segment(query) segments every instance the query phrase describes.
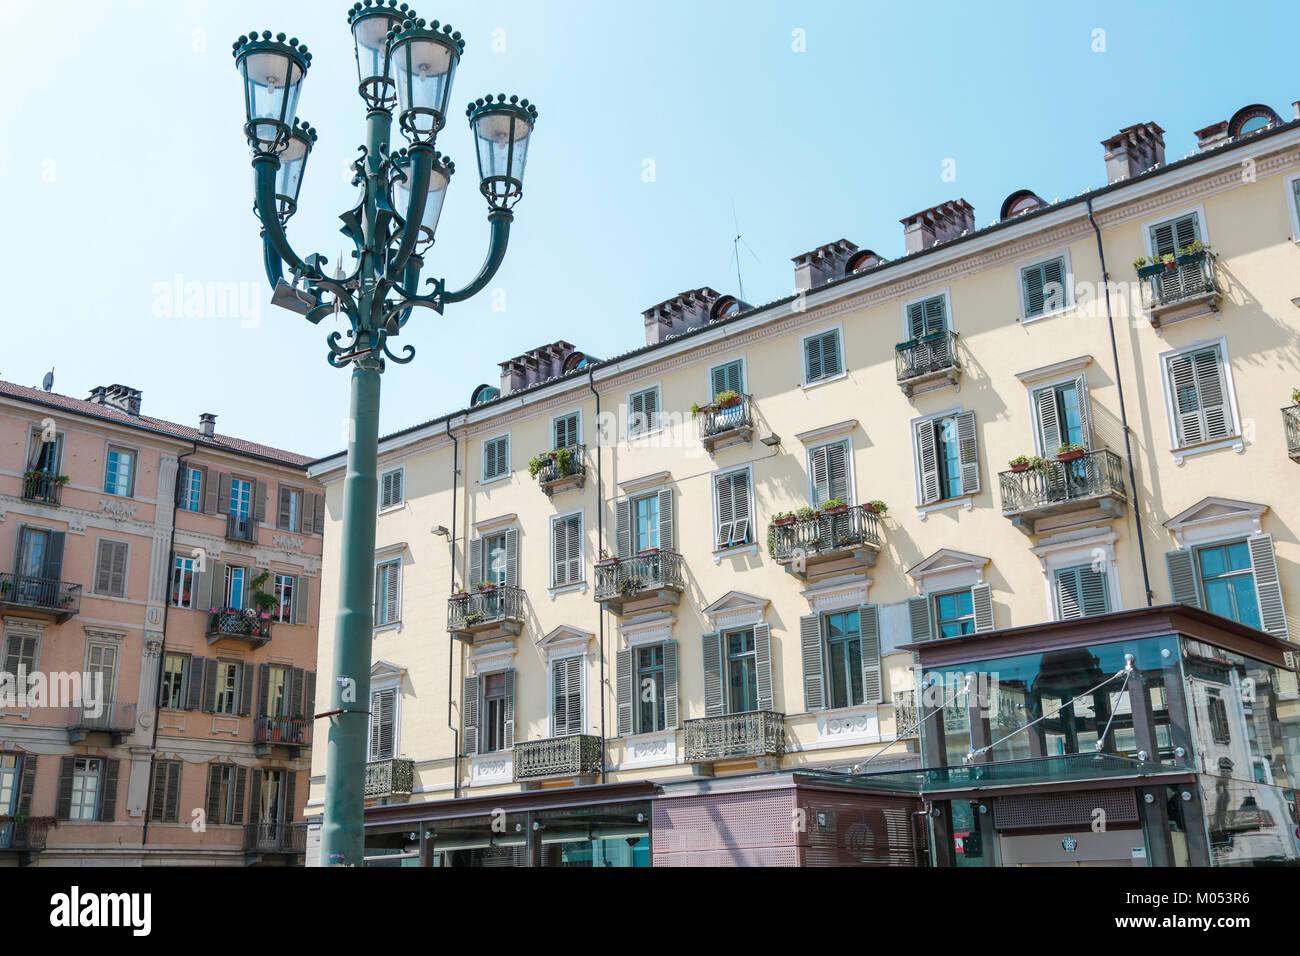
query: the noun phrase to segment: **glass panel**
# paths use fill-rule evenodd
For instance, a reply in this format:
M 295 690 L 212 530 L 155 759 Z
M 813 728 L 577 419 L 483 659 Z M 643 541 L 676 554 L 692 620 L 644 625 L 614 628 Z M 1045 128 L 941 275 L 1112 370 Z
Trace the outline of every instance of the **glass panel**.
M 638 696 L 638 732 L 645 733 L 663 730 L 665 725 L 665 716 L 663 700 L 664 684 L 664 669 L 663 646 L 655 644 L 637 650 L 637 679 L 634 691 Z
M 827 646 L 829 704 L 832 708 L 855 706 L 863 701 L 861 646 L 858 611 L 853 611 L 827 615 L 824 623 Z
M 959 497 L 962 493 L 959 447 L 955 417 L 937 420 L 934 424 L 941 492 L 943 498 Z
M 752 629 L 726 634 L 728 679 L 728 701 L 731 713 L 742 713 L 757 710 L 757 680 L 754 635 Z
M 634 550 L 639 552 L 650 548 L 658 548 L 659 542 L 658 495 L 650 495 L 635 500 L 634 504 L 636 525 L 635 534 Z

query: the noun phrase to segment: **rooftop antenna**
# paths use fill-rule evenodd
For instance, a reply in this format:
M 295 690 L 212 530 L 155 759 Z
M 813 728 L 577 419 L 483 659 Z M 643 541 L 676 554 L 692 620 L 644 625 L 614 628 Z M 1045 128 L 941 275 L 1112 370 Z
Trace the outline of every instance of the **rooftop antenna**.
M 755 260 L 759 261 L 756 255 L 740 233 L 734 200 L 733 198 L 733 222 L 736 233 L 733 239 L 733 259 L 737 275 L 738 295 L 741 300 L 745 300 L 739 250 L 742 244 Z
M 42 387 L 45 392 L 51 392 L 54 384 L 54 367 L 52 366 L 50 371 L 43 377 Z

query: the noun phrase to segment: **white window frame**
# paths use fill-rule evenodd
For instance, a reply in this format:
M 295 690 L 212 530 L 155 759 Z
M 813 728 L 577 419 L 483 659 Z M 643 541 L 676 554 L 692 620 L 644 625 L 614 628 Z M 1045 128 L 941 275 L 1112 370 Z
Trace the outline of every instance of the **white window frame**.
M 910 437 L 912 448 L 914 487 L 917 502 L 923 498 L 919 456 L 919 448 L 917 444 L 917 430 L 921 424 L 944 418 L 957 416 L 967 411 L 963 406 L 954 406 L 945 410 L 912 419 L 910 423 Z M 973 497 L 979 492 L 968 492 L 963 485 L 963 494 L 952 498 L 943 499 L 926 505 L 916 505 L 916 509 L 921 520 L 925 520 L 931 512 L 960 506 L 969 511 L 973 509 Z
M 1245 447 L 1241 420 L 1236 397 L 1231 362 L 1226 336 L 1203 340 L 1159 353 L 1160 372 L 1165 404 L 1166 418 L 1170 442 L 1170 449 L 1176 465 L 1181 465 L 1185 458 L 1230 447 L 1239 453 L 1243 452 Z M 1174 356 L 1218 346 L 1229 408 L 1232 416 L 1233 433 L 1226 437 L 1197 445 L 1183 446 L 1179 444 L 1173 391 L 1169 376 L 1169 362 Z
M 1083 535 L 1092 530 L 1093 534 L 1061 541 L 1049 541 L 1030 549 L 1039 559 L 1043 575 L 1044 594 L 1049 620 L 1060 620 L 1055 583 L 1056 571 L 1083 565 L 1089 565 L 1100 558 L 1105 564 L 1110 613 L 1114 613 L 1125 609 L 1115 546 L 1117 535 L 1109 529 L 1098 527 L 1082 530 Z
M 585 513 L 582 508 L 564 513 L 553 515 L 548 522 L 550 562 L 550 585 L 548 589 L 552 595 L 575 590 L 586 590 L 586 563 L 585 559 L 586 543 Z M 578 519 L 581 556 L 579 561 L 580 579 L 563 585 L 555 585 L 556 558 L 554 529 L 557 523 L 566 521 L 576 515 Z
M 202 513 L 204 502 L 204 486 L 206 479 L 206 469 L 201 466 L 185 464 L 182 482 L 182 503 L 179 509 L 193 513 Z M 199 478 L 198 486 L 197 507 L 193 508 L 188 507 L 190 500 L 190 479 L 192 474 L 197 474 Z
M 107 442 L 105 446 L 103 474 L 103 493 L 119 497 L 134 499 L 136 490 L 140 460 L 140 454 L 138 449 L 115 443 Z M 127 489 L 125 493 L 108 490 L 107 486 L 110 460 L 110 455 L 113 451 L 131 455 L 131 469 Z
M 847 503 L 851 506 L 857 503 L 854 448 L 851 433 L 846 433 L 805 447 L 806 499 L 810 507 L 815 499 L 815 492 L 811 457 L 814 451 L 833 444 L 846 443 L 848 447 L 846 458 L 846 468 L 848 484 L 848 494 Z M 751 472 L 751 512 L 754 507 L 754 491 Z M 715 493 L 711 488 L 711 496 L 716 499 Z M 716 500 L 714 506 L 716 512 Z
M 624 429 L 626 441 L 630 443 L 660 433 L 664 428 L 664 408 L 661 381 L 654 384 L 631 390 L 625 396 L 625 407 L 627 411 Z M 632 396 L 654 390 L 656 394 L 656 420 L 653 427 L 646 429 L 635 434 L 632 433 L 633 415 L 631 411 L 632 405 Z
M 43 630 L 36 633 L 16 627 L 4 630 L 0 644 L 0 668 L 7 661 L 10 649 L 10 642 L 16 640 L 22 641 L 30 637 L 35 640 L 31 666 L 27 673 L 29 678 L 40 670 L 40 660 L 44 641 Z M 10 700 L 0 700 L 4 705 L 26 706 L 28 687 L 16 684 L 14 690 L 14 698 Z M 16 683 L 18 674 L 13 674 L 13 678 Z
M 391 759 L 400 759 L 402 751 L 400 747 L 401 737 L 401 719 L 403 694 L 401 688 L 401 675 L 395 675 L 372 679 L 370 689 L 371 696 L 378 692 L 394 690 L 393 725 L 393 754 Z M 371 735 L 371 721 L 367 720 L 366 741 L 367 759 L 381 759 L 371 757 L 370 749 Z
M 1069 247 L 1054 252 L 1018 262 L 1015 266 L 1015 278 L 1018 288 L 1018 296 L 1020 303 L 1020 320 L 1022 324 L 1031 324 L 1041 320 L 1061 315 L 1074 309 L 1075 303 L 1074 278 Z M 1028 305 L 1025 295 L 1023 276 L 1023 270 L 1042 265 L 1056 259 L 1063 259 L 1064 302 L 1058 309 L 1032 316 L 1028 316 Z
M 1055 456 L 1056 449 L 1042 449 L 1042 429 L 1035 395 L 1045 389 L 1074 384 L 1078 378 L 1082 377 L 1088 385 L 1087 389 L 1089 406 L 1088 411 L 1089 421 L 1095 422 L 1091 405 L 1092 397 L 1091 383 L 1087 383 L 1086 370 L 1082 368 L 1073 373 L 1049 379 L 1036 380 L 1031 384 L 1026 384 L 1026 393 L 1036 455 L 1050 458 Z M 1092 440 L 1094 446 L 1093 450 L 1097 450 L 1097 440 L 1094 433 Z
M 548 442 L 552 443 L 549 448 L 554 449 L 555 429 L 555 423 L 561 419 L 576 415 L 577 419 L 576 438 L 576 444 L 583 444 L 583 417 L 581 408 L 577 408 L 551 417 L 548 427 Z
M 911 340 L 910 322 L 908 312 L 911 306 L 940 296 L 944 301 L 945 317 L 948 331 L 956 332 L 949 288 L 945 287 L 938 290 L 931 289 L 924 294 L 912 297 L 903 302 L 901 306 L 901 321 L 902 337 L 900 341 L 905 342 Z
M 842 322 L 803 334 L 800 339 L 799 358 L 801 373 L 801 387 L 806 390 L 844 378 L 848 373 L 848 366 L 845 339 Z M 836 332 L 838 338 L 841 362 L 841 369 L 838 374 L 809 381 L 807 364 L 806 343 L 808 339 L 821 336 L 832 331 Z
M 405 464 L 386 469 L 380 472 L 379 479 L 380 506 L 377 512 L 381 514 L 399 509 L 405 506 L 406 500 Z M 382 503 L 382 493 L 384 477 L 395 472 L 400 473 L 401 477 L 401 496 L 399 501 L 385 507 Z M 301 505 L 298 515 L 301 519 Z
M 72 788 L 73 802 L 70 807 L 69 818 L 71 822 L 93 822 L 99 819 L 104 797 L 106 758 L 98 756 L 73 754 L 74 764 L 72 776 Z M 79 790 L 83 798 L 80 808 L 76 806 L 78 791 L 76 780 L 80 777 L 84 779 L 95 779 L 94 802 L 89 815 L 84 815 L 85 806 L 84 799 L 86 790 L 84 782 Z M 84 762 L 87 769 L 84 773 L 79 770 L 78 762 Z M 95 766 L 93 773 L 89 769 L 91 765 Z M 73 815 L 81 810 L 82 815 Z
M 721 367 L 732 364 L 738 361 L 741 365 L 742 391 L 748 392 L 750 382 L 746 354 L 742 353 L 720 361 L 712 362 L 706 370 L 705 393 L 709 402 L 713 401 L 712 391 L 713 385 L 712 377 L 715 370 Z M 843 343 L 841 338 L 841 357 L 843 353 Z
M 512 449 L 511 432 L 506 432 L 483 440 L 481 450 L 481 486 L 508 478 L 512 473 L 511 453 Z M 487 454 L 489 446 L 501 440 L 506 442 L 506 468 L 501 474 L 489 477 L 487 473 Z
M 274 596 L 279 584 L 279 578 L 285 578 L 291 581 L 291 594 L 289 604 L 289 620 L 283 620 L 278 617 L 280 610 L 281 604 L 277 603 L 276 609 L 273 613 L 272 620 L 277 623 L 293 625 L 300 623 L 296 618 L 296 610 L 299 582 L 302 576 L 273 570 L 271 571 L 272 581 L 272 595 Z
M 404 586 L 404 560 L 402 554 L 389 554 L 375 558 L 372 576 L 376 576 L 380 567 L 389 564 L 397 564 L 397 619 L 380 624 L 373 623 L 373 617 L 374 609 L 372 609 L 372 627 L 374 632 L 392 629 L 400 629 L 402 622 L 403 594 Z M 379 596 L 375 595 L 375 608 L 379 602 Z
M 733 555 L 755 549 L 758 538 L 755 513 L 755 492 L 751 463 L 741 466 L 715 471 L 710 476 L 710 491 L 712 522 L 710 530 L 712 538 L 712 550 L 716 558 Z M 719 521 L 717 487 L 717 480 L 740 473 L 745 473 L 748 485 L 749 535 L 750 541 L 742 544 L 734 544 L 721 549 L 717 547 Z M 852 439 L 844 438 L 825 443 L 832 444 L 845 440 L 849 441 L 848 457 L 846 459 L 846 470 L 851 472 Z M 809 465 L 809 483 L 811 492 L 811 469 Z M 850 488 L 853 480 L 849 475 Z
M 173 553 L 172 573 L 169 577 L 167 599 L 170 606 L 182 609 L 195 609 L 199 598 L 198 591 L 199 577 L 201 573 L 199 566 L 199 558 L 195 555 L 188 555 L 181 553 Z M 190 593 L 191 604 L 187 605 L 175 602 L 175 577 L 177 562 L 187 562 L 181 573 L 191 575 Z
M 125 600 L 129 597 L 130 567 L 133 554 L 133 541 L 107 536 L 101 536 L 95 540 L 92 573 L 93 577 L 89 593 L 96 596 L 120 600 Z M 114 594 L 106 592 L 100 592 L 95 588 L 98 583 L 101 555 L 100 544 L 103 540 L 126 545 L 126 558 L 123 576 L 122 594 Z
M 1154 250 L 1151 240 L 1151 231 L 1152 227 L 1181 218 L 1194 213 L 1197 217 L 1200 234 L 1200 241 L 1206 245 L 1210 245 L 1210 239 L 1205 211 L 1203 203 L 1192 206 L 1173 210 L 1146 221 L 1141 224 L 1143 248 L 1148 259 L 1154 255 Z
M 1284 177 L 1284 183 L 1287 207 L 1289 212 L 1289 220 L 1291 224 L 1293 242 L 1300 244 L 1300 203 L 1297 199 L 1295 191 L 1297 182 L 1300 182 L 1300 173 L 1295 173 Z

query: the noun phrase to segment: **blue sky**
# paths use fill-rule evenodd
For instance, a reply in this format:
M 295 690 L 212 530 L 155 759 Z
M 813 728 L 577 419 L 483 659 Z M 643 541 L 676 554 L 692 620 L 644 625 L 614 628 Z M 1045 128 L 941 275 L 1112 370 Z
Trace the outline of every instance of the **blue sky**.
M 451 99 L 458 105 L 490 91 L 519 92 L 541 109 L 509 253 L 490 291 L 439 316 L 418 310 L 402 338 L 417 348 L 415 363 L 385 373 L 381 428 L 386 432 L 462 407 L 478 382 L 498 383 L 497 362 L 561 337 L 602 358 L 643 342 L 640 311 L 687 288 L 736 291 L 733 210 L 748 248 L 740 252 L 746 299 L 760 304 L 793 291 L 792 256 L 842 236 L 891 258 L 902 252 L 900 217 L 959 195 L 974 205 L 979 226 L 991 222 L 1008 193 L 1028 186 L 1050 201 L 1105 182 L 1100 140 L 1127 125 L 1152 120 L 1164 127 L 1171 160 L 1195 150 L 1193 131 L 1260 101 L 1289 119 L 1300 90 L 1294 55 L 1300 9 L 1292 2 L 1251 3 L 1247 14 L 1225 16 L 1219 3 L 678 2 L 444 2 L 435 8 L 415 0 L 420 15 L 453 23 L 468 41 Z M 289 236 L 300 255 L 319 250 L 334 261 L 343 245 L 336 217 L 354 196 L 343 175 L 364 132 L 344 0 L 140 0 L 48 5 L 0 0 L 0 32 L 8 41 L 0 70 L 0 180 L 8 203 L 3 255 L 10 268 L 0 378 L 34 386 L 53 364 L 57 391 L 83 397 L 97 384 L 123 383 L 144 389 L 144 413 L 196 425 L 200 411 L 217 412 L 218 430 L 320 456 L 342 447 L 348 374 L 326 365 L 323 327 L 271 307 L 262 271 L 232 41 L 252 29 L 283 30 L 307 42 L 314 56 L 299 110 L 320 132 Z M 476 271 L 488 239 L 468 128 L 458 107 L 437 143 L 459 163 L 426 273 L 460 286 Z M 175 288 L 242 282 L 244 308 L 167 315 Z

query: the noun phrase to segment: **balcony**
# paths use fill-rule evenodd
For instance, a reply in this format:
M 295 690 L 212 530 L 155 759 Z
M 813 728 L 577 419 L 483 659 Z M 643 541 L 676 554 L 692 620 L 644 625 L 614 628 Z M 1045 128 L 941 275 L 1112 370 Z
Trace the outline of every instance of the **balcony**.
M 253 647 L 259 647 L 271 640 L 271 621 L 269 616 L 263 617 L 253 608 L 238 609 L 234 608 L 214 608 L 209 611 L 206 633 L 210 643 L 223 638 L 234 638 L 248 641 Z
M 414 779 L 414 764 L 412 760 L 404 759 L 388 759 L 384 760 L 369 761 L 366 766 L 365 789 L 365 797 L 372 797 L 400 795 L 409 795 L 412 791 Z
M 897 381 L 904 394 L 910 399 L 917 391 L 926 391 L 948 385 L 957 385 L 960 379 L 961 367 L 956 351 L 957 333 L 946 330 L 896 345 L 896 365 Z
M 68 482 L 68 477 L 34 470 L 27 472 L 24 476 L 22 499 L 57 507 L 60 503 L 61 488 Z
M 80 584 L 8 572 L 0 574 L 0 608 L 7 610 L 36 610 L 52 615 L 56 621 L 63 621 L 80 612 L 81 590 Z
M 805 581 L 831 573 L 866 569 L 874 566 L 882 543 L 879 515 L 864 506 L 860 505 L 815 512 L 810 516 L 776 520 L 769 527 L 769 552 L 773 559 L 784 566 L 787 572 Z
M 581 734 L 539 740 L 515 742 L 513 753 L 514 779 L 520 781 L 559 777 L 595 777 L 601 773 L 602 741 L 598 736 Z
M 1287 443 L 1288 454 L 1293 460 L 1300 461 L 1300 405 L 1294 405 L 1282 409 Z
M 915 735 L 919 717 L 916 705 L 915 690 L 901 690 L 893 693 L 892 697 L 895 719 L 895 735 L 902 735 L 910 730 L 910 735 Z
M 304 718 L 298 718 L 278 716 L 259 716 L 254 723 L 254 742 L 260 745 L 259 749 L 263 754 L 272 744 L 295 748 L 307 746 L 310 742 L 310 721 Z
M 231 540 L 251 543 L 256 541 L 256 522 L 251 515 L 243 514 L 228 514 L 227 519 L 226 537 Z
M 722 448 L 741 443 L 751 444 L 754 427 L 754 419 L 752 409 L 752 396 L 744 393 L 734 397 L 714 402 L 700 408 L 696 416 L 700 440 L 707 451 L 711 454 Z
M 121 744 L 135 727 L 137 707 L 136 702 L 122 703 L 111 701 L 102 701 L 97 704 L 83 701 L 68 709 L 69 719 L 67 728 L 68 740 L 73 743 L 80 742 L 93 733 L 104 733 L 109 735 L 114 746 Z
M 683 560 L 679 552 L 655 551 L 596 565 L 595 600 L 617 614 L 622 614 L 628 606 L 634 605 L 637 611 L 677 604 L 684 589 Z
M 585 445 L 576 444 L 560 449 L 555 449 L 538 456 L 529 463 L 531 471 L 536 478 L 542 490 L 549 496 L 584 486 L 586 474 Z
M 480 636 L 490 637 L 520 634 L 524 619 L 525 591 L 521 588 L 502 584 L 493 588 L 455 595 L 448 599 L 448 617 L 447 630 L 455 636 L 472 640 Z
M 1158 329 L 1163 325 L 1181 319 L 1219 313 L 1221 295 L 1216 276 L 1214 254 L 1205 249 L 1199 252 L 1177 256 L 1171 265 L 1158 264 L 1139 268 L 1138 273 L 1142 286 L 1142 298 L 1152 327 Z
M 1017 528 L 1029 535 L 1089 521 L 1106 520 L 1122 516 L 1126 495 L 1122 462 L 1118 455 L 1106 449 L 1086 452 L 1082 457 L 1069 462 L 1049 461 L 1040 467 L 1019 471 L 1005 471 L 999 474 L 1003 512 Z
M 30 855 L 46 849 L 48 829 L 58 822 L 52 817 L 30 817 L 24 818 L 0 817 L 0 852 L 16 852 L 19 857 L 19 865 L 25 865 L 30 862 Z
M 708 717 L 684 721 L 685 757 L 687 762 L 698 765 L 711 765 L 717 761 L 748 758 L 759 758 L 760 764 L 770 763 L 774 770 L 785 750 L 785 715 L 769 711 L 753 711 L 744 713 Z
M 244 825 L 244 852 L 250 854 L 305 854 L 306 846 L 307 824 L 303 822 L 286 822 L 264 821 Z

